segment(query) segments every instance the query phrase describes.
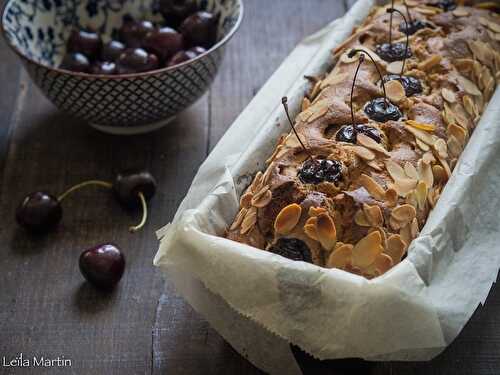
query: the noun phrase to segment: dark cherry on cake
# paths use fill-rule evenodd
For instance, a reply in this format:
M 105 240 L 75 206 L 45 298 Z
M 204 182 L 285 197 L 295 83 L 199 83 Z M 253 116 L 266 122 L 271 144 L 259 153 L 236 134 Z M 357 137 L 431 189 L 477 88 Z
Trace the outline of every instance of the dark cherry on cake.
M 150 32 L 156 30 L 152 22 L 145 20 L 135 21 L 137 20 L 127 19 L 123 24 L 119 31 L 120 38 L 123 42 L 129 48 L 133 48 L 142 47 L 145 36 Z
M 412 52 L 410 48 L 406 48 L 406 44 L 401 42 L 397 42 L 395 43 L 386 43 L 378 44 L 375 49 L 375 53 L 379 56 L 384 60 L 390 62 L 402 60 L 405 58 L 409 58 L 412 56 Z
M 368 102 L 365 107 L 364 110 L 369 118 L 378 122 L 397 121 L 402 117 L 402 113 L 399 108 L 383 97 L 379 97 Z
M 408 35 L 412 35 L 414 34 L 418 31 L 425 28 L 430 27 L 431 27 L 431 25 L 424 21 L 417 19 L 408 22 L 407 26 L 404 22 L 400 23 L 399 27 L 399 31 Z
M 302 240 L 294 238 L 279 238 L 269 249 L 270 252 L 274 253 L 295 261 L 302 261 L 312 263 L 312 259 L 311 252 L 308 246 Z
M 120 74 L 127 74 L 143 72 L 149 71 L 155 69 L 159 67 L 159 60 L 157 56 L 148 52 L 141 48 L 131 48 L 124 51 L 116 61 L 117 72 Z
M 102 40 L 99 34 L 95 32 L 88 30 L 83 30 L 73 29 L 67 41 L 67 48 L 68 52 L 77 52 L 83 54 L 88 58 L 93 58 L 98 56 L 102 47 Z
M 163 27 L 158 29 L 155 29 L 146 35 L 143 41 L 144 48 L 150 52 L 155 54 L 158 58 L 164 62 L 166 62 L 175 54 L 184 48 L 184 39 L 182 34 L 169 27 Z
M 422 93 L 423 89 L 422 85 L 419 79 L 411 76 L 394 74 L 384 76 L 384 82 L 386 82 L 394 80 L 398 80 L 402 85 L 405 90 L 406 97 L 414 96 L 413 95 Z
M 101 54 L 100 56 L 102 61 L 111 62 L 112 62 L 116 61 L 121 54 L 125 51 L 126 47 L 122 42 L 116 40 L 112 40 L 109 42 L 104 44 L 102 48 Z
M 64 57 L 59 66 L 62 69 L 70 70 L 76 72 L 88 73 L 90 69 L 90 62 L 88 58 L 84 54 L 76 52 L 71 53 L 67 53 Z
M 304 183 L 309 184 L 318 184 L 322 182 L 326 182 L 337 183 L 342 180 L 342 163 L 336 160 L 325 159 L 321 158 L 314 159 L 307 159 L 299 170 L 298 175 L 299 179 Z
M 185 38 L 186 42 L 189 46 L 201 46 L 205 48 L 209 48 L 216 42 L 217 22 L 218 18 L 212 13 L 204 11 L 199 11 L 192 14 L 185 19 L 180 26 L 179 30 Z
M 82 274 L 88 282 L 98 288 L 109 290 L 113 288 L 121 279 L 125 269 L 125 258 L 121 250 L 115 244 L 102 244 L 85 251 L 81 253 L 79 260 L 79 267 Z
M 357 142 L 356 138 L 357 134 L 361 133 L 366 135 L 378 143 L 380 143 L 382 139 L 379 130 L 374 127 L 368 125 L 362 124 L 357 124 L 355 125 L 345 125 L 340 128 L 337 132 L 335 136 L 335 140 L 342 142 L 346 142 L 354 144 Z

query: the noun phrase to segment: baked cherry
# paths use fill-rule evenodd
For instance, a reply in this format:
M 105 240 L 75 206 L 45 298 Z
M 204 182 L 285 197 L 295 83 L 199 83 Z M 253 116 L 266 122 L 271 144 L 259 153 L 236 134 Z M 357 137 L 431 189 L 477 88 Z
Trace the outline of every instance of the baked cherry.
M 16 219 L 19 225 L 31 232 L 40 234 L 55 228 L 62 218 L 62 208 L 58 199 L 50 194 L 42 191 L 38 191 L 25 196 L 17 208 L 16 213 Z
M 101 54 L 100 56 L 102 61 L 107 61 L 112 62 L 116 61 L 121 54 L 121 53 L 125 51 L 126 47 L 122 42 L 116 40 L 112 40 L 109 42 L 104 44 L 102 48 Z
M 412 35 L 416 33 L 418 30 L 426 28 L 431 26 L 426 22 L 418 19 L 410 21 L 409 21 L 407 26 L 404 22 L 400 23 L 399 27 L 399 31 L 408 35 Z
M 175 54 L 183 49 L 184 45 L 184 39 L 182 35 L 170 27 L 162 27 L 162 28 L 153 30 L 146 35 L 143 42 L 143 45 L 146 50 L 153 53 L 164 62 L 166 62 Z
M 307 159 L 303 164 L 298 173 L 298 177 L 303 183 L 312 184 L 317 184 L 325 181 L 335 183 L 339 182 L 342 178 L 342 163 L 336 160 L 318 158 L 316 159 Z
M 402 114 L 398 107 L 393 104 L 384 97 L 379 97 L 368 102 L 364 109 L 365 113 L 367 114 L 370 119 L 380 122 L 386 122 L 390 120 L 396 121 L 402 117 Z
M 167 66 L 173 66 L 190 60 L 198 56 L 195 52 L 189 50 L 187 51 L 183 50 L 178 52 L 174 55 L 170 59 L 167 64 Z
M 308 246 L 302 240 L 294 238 L 279 238 L 269 249 L 270 252 L 274 253 L 295 261 L 302 261 L 312 263 L 312 259 L 311 252 Z
M 99 55 L 102 45 L 102 41 L 100 35 L 92 31 L 88 30 L 81 30 L 73 29 L 67 41 L 67 50 L 70 52 L 77 52 L 81 53 L 85 55 L 89 58 L 95 57 Z
M 125 269 L 125 257 L 119 248 L 113 244 L 102 244 L 82 252 L 79 259 L 79 267 L 82 274 L 89 283 L 99 288 L 111 290 L 121 279 Z
M 342 126 L 337 132 L 335 138 L 338 141 L 351 143 L 355 144 L 357 142 L 356 137 L 358 133 L 364 134 L 376 141 L 377 143 L 381 143 L 381 136 L 379 131 L 374 127 L 368 125 L 362 124 L 356 124 L 355 126 L 349 125 Z
M 406 44 L 401 42 L 397 42 L 395 43 L 386 43 L 378 44 L 375 49 L 375 53 L 379 56 L 384 60 L 390 62 L 402 60 L 405 58 L 409 58 L 412 56 L 412 52 L 410 48 L 406 48 Z
M 384 76 L 384 82 L 386 82 L 394 80 L 398 80 L 402 85 L 405 90 L 406 97 L 409 97 L 413 95 L 422 93 L 423 89 L 422 85 L 419 79 L 411 76 L 391 74 Z
M 197 5 L 195 0 L 159 0 L 159 10 L 166 20 L 167 24 L 174 26 L 178 26 L 184 19 L 197 10 Z
M 125 43 L 128 48 L 137 48 L 143 46 L 143 41 L 146 35 L 150 32 L 156 30 L 152 22 L 145 20 L 138 21 L 132 20 L 126 20 L 123 24 L 119 31 L 120 39 Z
M 117 70 L 116 69 L 116 64 L 113 62 L 108 62 L 104 61 L 106 62 L 96 62 L 92 64 L 90 71 L 92 74 L 101 75 L 111 75 L 116 74 Z
M 427 5 L 439 7 L 445 11 L 447 11 L 454 10 L 457 6 L 456 2 L 453 0 L 440 0 L 436 2 L 431 2 Z
M 142 48 L 131 48 L 125 50 L 119 57 L 116 62 L 117 72 L 120 74 L 127 74 L 134 73 L 143 72 L 155 69 L 159 67 L 159 61 L 156 55 L 148 53 Z
M 78 72 L 88 73 L 90 69 L 90 64 L 89 60 L 86 56 L 81 53 L 76 52 L 74 53 L 69 53 L 65 55 L 59 66 L 62 69 Z
M 199 11 L 192 14 L 185 19 L 180 26 L 179 29 L 189 46 L 201 46 L 205 48 L 209 48 L 216 42 L 217 24 L 217 17 L 211 13 L 204 11 Z
M 204 48 L 200 46 L 196 46 L 191 48 L 187 51 L 193 52 L 197 55 L 200 55 L 206 52 L 207 50 Z

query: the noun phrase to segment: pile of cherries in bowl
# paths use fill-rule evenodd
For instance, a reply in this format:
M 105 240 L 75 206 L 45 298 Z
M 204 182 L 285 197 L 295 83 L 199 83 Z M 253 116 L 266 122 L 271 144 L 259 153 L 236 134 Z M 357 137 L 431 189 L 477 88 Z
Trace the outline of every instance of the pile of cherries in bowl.
M 126 18 L 118 32 L 118 40 L 113 39 L 108 42 L 103 42 L 102 36 L 90 29 L 73 29 L 67 41 L 67 52 L 59 67 L 71 71 L 102 75 L 128 74 L 145 72 L 164 67 L 174 66 L 197 57 L 215 44 L 216 38 L 218 17 L 209 12 L 197 9 L 195 0 L 160 0 L 159 9 L 165 20 L 165 24 L 159 25 L 147 20 L 135 20 L 131 18 Z

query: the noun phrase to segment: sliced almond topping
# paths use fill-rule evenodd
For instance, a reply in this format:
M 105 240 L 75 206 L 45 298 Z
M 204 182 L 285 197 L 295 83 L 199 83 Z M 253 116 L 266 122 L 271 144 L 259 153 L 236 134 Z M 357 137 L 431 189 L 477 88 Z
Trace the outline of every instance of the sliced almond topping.
M 410 231 L 412 239 L 417 237 L 419 232 L 419 228 L 417 218 L 414 218 L 411 224 L 410 225 Z
M 438 158 L 438 159 L 445 171 L 449 180 L 450 176 L 451 178 L 451 170 L 446 160 L 442 158 Z
M 441 13 L 441 9 L 436 7 L 428 6 L 423 6 L 423 5 L 415 8 L 415 12 L 416 11 L 422 14 L 430 16 L 435 15 Z
M 478 113 L 478 111 L 475 104 L 473 99 L 469 96 L 468 95 L 464 95 L 462 99 L 463 100 L 463 104 L 465 109 L 470 116 L 475 117 Z
M 262 188 L 263 178 L 263 173 L 260 171 L 256 173 L 256 174 L 250 190 L 254 193 L 258 191 Z
M 398 195 L 402 197 L 406 197 L 408 193 L 412 191 L 415 187 L 417 183 L 417 180 L 415 180 L 406 178 L 404 179 L 400 179 L 396 180 L 393 186 L 393 188 L 397 191 Z
M 411 225 L 409 224 L 402 227 L 401 228 L 399 233 L 402 240 L 403 241 L 407 244 L 409 245 L 413 239 L 413 238 L 411 235 Z
M 406 97 L 405 89 L 404 88 L 401 83 L 397 80 L 391 80 L 385 84 L 386 89 L 386 93 L 388 97 L 391 101 L 395 103 L 399 103 L 400 101 Z
M 403 168 L 398 164 L 392 160 L 386 160 L 385 162 L 386 168 L 388 172 L 393 179 L 394 180 L 406 179 L 408 177 L 407 176 Z
M 415 7 L 419 5 L 418 1 L 412 0 L 406 0 L 406 5 L 409 7 Z
M 349 244 L 344 244 L 334 250 L 330 255 L 327 261 L 327 268 L 335 268 L 344 269 L 348 265 L 352 263 L 352 253 L 353 245 Z
M 434 146 L 434 148 L 438 154 L 439 157 L 443 158 L 447 158 L 448 155 L 446 141 L 443 139 L 440 138 L 436 140 L 433 146 Z
M 387 246 L 384 252 L 389 255 L 392 259 L 394 264 L 396 264 L 400 262 L 402 258 L 406 251 L 408 245 L 402 239 L 399 234 L 392 234 L 387 240 Z
M 381 253 L 383 249 L 381 245 L 381 234 L 377 231 L 373 231 L 363 238 L 356 244 L 352 250 L 353 262 L 354 265 L 363 268 L 367 267 L 374 262 L 377 255 Z
M 371 225 L 368 220 L 363 210 L 358 210 L 355 215 L 354 218 L 354 222 L 358 225 L 364 227 L 370 227 Z
M 450 155 L 454 158 L 458 158 L 460 155 L 462 151 L 462 146 L 458 140 L 452 135 L 448 136 L 447 144 Z
M 354 153 L 359 157 L 364 160 L 370 161 L 375 159 L 376 155 L 371 151 L 368 149 L 364 147 L 358 146 L 347 146 L 346 149 L 350 150 Z
M 423 151 L 428 151 L 430 150 L 430 146 L 428 146 L 428 145 L 421 141 L 417 138 L 416 139 L 415 138 L 416 142 L 416 143 L 419 148 Z
M 453 135 L 459 141 L 461 145 L 465 145 L 465 144 L 467 140 L 467 131 L 461 127 L 458 126 L 454 124 L 450 124 L 447 129 L 449 134 L 449 135 Z
M 241 224 L 247 212 L 247 210 L 246 208 L 242 208 L 238 213 L 234 221 L 230 227 L 231 232 L 232 231 L 238 228 Z
M 433 152 L 425 152 L 422 157 L 422 161 L 427 164 L 430 164 L 436 162 L 436 159 L 432 153 Z
M 394 217 L 390 216 L 389 220 L 389 224 L 392 229 L 396 231 L 400 230 L 404 223 L 402 223 L 395 219 Z
M 456 102 L 456 97 L 455 93 L 451 90 L 447 88 L 442 88 L 441 93 L 443 97 L 447 102 L 452 103 Z
M 257 198 L 258 197 L 254 197 L 251 202 L 253 206 L 260 208 L 262 208 L 266 206 L 271 202 L 272 198 L 272 193 L 268 188 L 262 195 Z
M 363 146 L 374 151 L 376 151 L 385 155 L 389 157 L 390 153 L 382 146 L 374 140 L 366 135 L 364 134 L 359 133 L 357 136 L 357 142 Z
M 412 190 L 412 191 L 408 193 L 405 200 L 406 200 L 406 203 L 414 207 L 416 207 L 418 206 L 418 202 L 416 194 L 416 190 Z
M 366 189 L 371 196 L 378 200 L 383 200 L 385 196 L 385 192 L 383 188 L 374 180 L 370 177 L 365 174 L 363 174 L 359 177 L 359 181 L 362 186 Z
M 435 131 L 435 125 L 431 124 L 421 123 L 414 120 L 406 120 L 406 124 L 407 124 L 415 128 L 429 132 L 431 132 Z
M 303 229 L 304 229 L 305 234 L 310 238 L 316 241 L 318 241 L 318 237 L 317 228 L 315 224 L 306 224 Z
M 374 161 L 367 161 L 366 164 L 377 171 L 381 171 L 383 170 L 382 168 L 376 160 L 372 160 Z
M 240 207 L 247 208 L 249 208 L 251 205 L 251 201 L 253 197 L 253 193 L 251 191 L 247 191 L 246 193 L 241 196 L 240 201 Z
M 363 210 L 367 220 L 370 224 L 370 225 L 374 227 L 378 227 L 383 225 L 383 217 L 382 212 L 379 206 L 377 205 L 370 206 L 365 203 L 364 205 L 363 203 Z
M 469 13 L 466 9 L 462 7 L 459 7 L 452 11 L 452 14 L 456 17 L 465 17 L 469 15 Z
M 425 204 L 427 200 L 427 196 L 428 190 L 426 183 L 424 181 L 420 181 L 417 185 L 415 192 L 416 194 L 417 203 L 417 207 L 422 210 L 425 209 Z
M 392 258 L 388 255 L 381 253 L 376 256 L 374 264 L 375 268 L 381 273 L 379 274 L 383 274 L 389 270 L 393 265 L 394 264 Z
M 385 201 L 389 207 L 393 207 L 396 206 L 398 198 L 398 194 L 397 191 L 391 188 L 392 189 L 388 189 L 385 193 Z
M 431 188 L 433 185 L 433 175 L 431 165 L 432 164 L 424 163 L 422 159 L 420 159 L 417 166 L 420 179 L 422 181 L 426 184 L 427 188 Z
M 434 208 L 439 198 L 440 194 L 438 190 L 436 189 L 430 189 L 428 195 L 428 201 L 430 205 L 430 206 Z
M 423 71 L 425 72 L 429 72 L 433 67 L 437 65 L 441 62 L 442 58 L 440 55 L 435 54 L 430 57 L 422 62 L 418 64 L 418 69 Z
M 489 29 L 496 33 L 500 33 L 500 24 L 494 23 L 496 22 L 489 21 L 488 24 Z
M 339 74 L 330 74 L 322 81 L 321 85 L 321 89 L 322 89 L 328 86 L 337 84 L 344 81 L 348 78 L 348 74 L 346 73 L 343 73 Z
M 479 19 L 478 19 L 480 24 L 484 26 L 488 27 L 489 20 L 487 18 L 483 17 L 479 17 Z
M 317 222 L 317 217 L 315 216 L 308 218 L 305 224 L 306 225 L 312 225 L 316 226 Z
M 404 204 L 394 208 L 391 213 L 392 217 L 399 222 L 404 223 L 406 224 L 411 222 L 416 215 L 416 211 L 414 207 L 408 204 Z
M 245 234 L 249 232 L 255 225 L 257 220 L 257 210 L 255 207 L 251 207 L 246 213 L 246 214 L 241 224 L 241 228 L 240 232 L 241 234 Z
M 288 234 L 296 226 L 299 221 L 301 215 L 302 209 L 300 205 L 293 203 L 283 208 L 278 215 L 274 223 L 274 228 L 277 233 L 282 234 Z
M 404 166 L 404 169 L 405 173 L 409 178 L 417 180 L 419 179 L 418 173 L 415 167 L 410 162 L 406 162 Z
M 328 111 L 328 107 L 326 106 L 322 106 L 320 107 L 319 107 L 317 111 L 316 111 L 308 118 L 307 122 L 310 123 L 324 116 Z M 318 101 L 317 105 L 319 103 Z
M 310 96 L 310 100 L 314 100 L 321 90 L 321 80 L 317 80 L 311 91 Z
M 414 127 L 408 124 L 405 128 L 415 136 L 415 137 L 428 145 L 432 146 L 434 142 L 432 135 L 425 131 L 423 131 Z
M 464 90 L 466 92 L 471 95 L 476 96 L 480 96 L 482 95 L 476 84 L 471 81 L 463 76 L 459 76 L 457 79 L 459 84 Z
M 301 105 L 301 110 L 304 111 L 308 109 L 311 105 L 311 101 L 306 97 L 304 97 Z
M 327 211 L 325 208 L 321 207 L 317 207 L 311 206 L 308 211 L 308 215 L 311 217 L 315 217 L 322 213 L 327 212 Z
M 438 183 L 442 183 L 446 182 L 447 178 L 446 172 L 445 172 L 444 168 L 440 165 L 434 165 L 433 167 L 432 165 L 432 170 L 434 178 Z
M 400 74 L 402 69 L 402 60 L 398 61 L 396 61 L 392 62 L 387 65 L 386 70 L 388 73 L 395 74 Z
M 317 231 L 318 239 L 324 249 L 331 250 L 335 246 L 336 240 L 336 229 L 333 221 L 331 217 L 326 213 L 321 213 L 317 218 L 317 223 L 316 227 Z

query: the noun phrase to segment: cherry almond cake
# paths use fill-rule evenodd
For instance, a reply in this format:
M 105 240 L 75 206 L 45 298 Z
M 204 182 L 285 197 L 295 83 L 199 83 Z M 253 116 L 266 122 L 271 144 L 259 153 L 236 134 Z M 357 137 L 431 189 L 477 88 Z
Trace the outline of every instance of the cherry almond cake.
M 323 267 L 340 269 L 369 278 L 380 276 L 403 259 L 412 240 L 416 238 L 437 201 L 500 78 L 500 18 L 497 4 L 493 2 L 471 4 L 452 0 L 408 0 L 374 8 L 366 19 L 343 44 L 333 51 L 335 67 L 323 77 L 307 77 L 312 83 L 289 133 L 282 135 L 274 152 L 267 161 L 267 169 L 257 174 L 240 199 L 240 209 L 225 236 L 230 239 L 295 260 L 309 262 Z M 288 115 L 285 97 L 283 103 Z

